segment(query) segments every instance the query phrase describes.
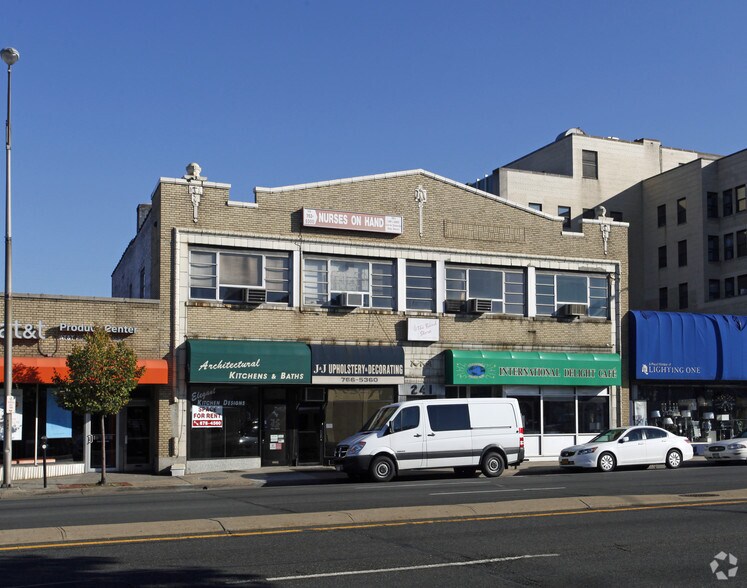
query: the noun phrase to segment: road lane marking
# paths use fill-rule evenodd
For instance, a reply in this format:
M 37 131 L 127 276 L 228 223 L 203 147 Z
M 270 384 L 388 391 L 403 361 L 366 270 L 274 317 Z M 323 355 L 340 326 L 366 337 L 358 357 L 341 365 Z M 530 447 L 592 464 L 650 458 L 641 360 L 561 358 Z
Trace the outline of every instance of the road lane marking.
M 257 531 L 214 533 L 136 538 L 61 542 L 38 544 L 32 544 L 0 547 L 0 552 L 8 552 L 71 547 L 116 545 L 125 544 L 192 540 L 223 539 L 258 536 L 292 534 L 307 532 L 323 532 L 436 524 L 468 522 L 481 522 L 503 520 L 597 514 L 613 514 L 623 512 L 646 511 L 664 509 L 675 509 L 710 506 L 726 506 L 747 504 L 745 499 L 734 500 L 626 507 L 603 508 L 565 511 L 552 511 L 548 512 L 493 515 L 393 522 L 366 523 L 320 527 L 310 527 Z
M 467 494 L 492 493 L 505 492 L 518 492 L 531 491 L 554 490 L 567 489 L 564 487 L 541 487 L 539 488 L 528 488 L 506 489 L 483 490 L 448 492 L 430 493 L 429 496 L 439 496 L 448 495 Z
M 557 557 L 561 554 L 550 553 L 552 554 L 533 554 L 476 560 L 461 562 L 452 562 L 437 564 L 430 564 L 389 568 L 334 572 L 292 576 L 278 577 L 268 577 L 265 581 L 284 581 L 334 577 L 369 574 L 392 573 L 404 571 L 409 571 L 461 566 L 480 565 L 484 564 L 528 559 Z M 257 581 L 255 580 L 244 582 L 228 582 L 228 584 L 238 584 L 253 583 Z

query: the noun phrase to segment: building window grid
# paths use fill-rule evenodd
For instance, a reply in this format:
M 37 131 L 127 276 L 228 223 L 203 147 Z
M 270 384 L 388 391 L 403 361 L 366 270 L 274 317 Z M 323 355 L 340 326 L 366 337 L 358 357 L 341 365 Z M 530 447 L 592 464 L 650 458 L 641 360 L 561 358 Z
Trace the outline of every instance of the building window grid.
M 436 283 L 435 264 L 428 262 L 418 262 L 406 261 L 406 310 L 435 312 L 436 294 Z
M 735 281 L 734 277 L 728 277 L 724 279 L 724 297 L 729 298 L 735 296 Z
M 289 255 L 275 255 L 257 252 L 225 251 L 215 251 L 195 249 L 189 251 L 189 270 L 190 298 L 195 299 L 234 302 L 242 302 L 243 289 L 266 289 L 266 302 L 288 303 L 290 278 Z
M 543 273 L 538 272 L 536 276 L 536 300 L 537 316 L 554 316 L 561 305 L 577 303 L 587 305 L 588 317 L 609 318 L 609 285 L 606 277 L 583 275 Z
M 747 256 L 747 230 L 741 230 L 736 232 L 737 257 L 742 257 Z
M 394 309 L 394 265 L 393 261 L 381 262 L 357 259 L 306 257 L 304 261 L 304 273 L 303 295 L 304 305 L 339 305 L 342 295 L 349 292 L 363 294 L 363 307 Z
M 728 233 L 723 236 L 723 257 L 724 261 L 733 259 L 734 255 L 734 237 L 733 233 Z
M 738 295 L 747 295 L 747 274 L 744 274 L 737 276 L 737 289 Z
M 470 298 L 491 299 L 491 312 L 508 314 L 525 315 L 526 281 L 524 271 L 510 271 L 486 267 L 446 266 L 446 300 L 452 300 L 465 301 Z
M 598 179 L 598 154 L 596 151 L 586 150 L 582 150 L 582 177 L 586 179 Z
M 658 248 L 658 267 L 661 269 L 667 267 L 667 246 L 663 245 Z
M 708 258 L 709 262 L 717 262 L 721 259 L 719 257 L 720 249 L 720 240 L 718 236 L 709 235 L 708 238 Z
M 747 210 L 747 197 L 746 188 L 744 184 L 735 188 L 736 210 L 738 213 Z
M 660 287 L 659 290 L 659 310 L 668 310 L 668 287 Z
M 687 203 L 686 198 L 682 198 L 677 200 L 677 221 L 678 225 L 687 223 Z
M 733 214 L 733 189 L 728 189 L 722 192 L 722 216 L 729 216 Z
M 720 299 L 721 295 L 720 280 L 716 279 L 709 279 L 708 286 L 709 291 L 708 296 L 709 294 L 709 300 L 715 300 Z
M 707 192 L 706 203 L 707 201 L 707 218 L 718 218 L 718 192 Z
M 666 205 L 662 204 L 657 207 L 657 226 L 662 227 L 666 226 Z
M 679 303 L 679 309 L 682 310 L 687 309 L 689 305 L 688 296 L 688 283 L 680 283 L 678 287 Z
M 687 266 L 688 261 L 687 260 L 687 240 L 683 240 L 678 242 L 678 263 L 679 267 L 683 267 Z

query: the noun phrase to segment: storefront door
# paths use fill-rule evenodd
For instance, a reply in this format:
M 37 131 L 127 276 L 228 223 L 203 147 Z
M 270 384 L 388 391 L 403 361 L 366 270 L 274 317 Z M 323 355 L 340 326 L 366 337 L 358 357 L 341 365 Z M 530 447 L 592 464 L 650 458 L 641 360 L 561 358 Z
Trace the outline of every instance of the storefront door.
M 302 403 L 298 406 L 297 413 L 298 448 L 298 456 L 297 461 L 298 465 L 317 465 L 322 463 L 323 454 L 323 434 L 324 404 L 317 402 L 309 403 Z
M 150 411 L 148 406 L 129 406 L 125 408 L 125 429 L 124 448 L 125 462 L 124 467 L 125 471 L 134 471 L 147 469 L 150 464 Z
M 117 461 L 117 415 L 111 415 L 104 418 L 105 435 L 106 465 L 107 471 L 116 470 L 118 466 Z M 91 427 L 91 432 L 90 461 L 86 469 L 97 470 L 101 471 L 102 465 L 101 420 L 100 415 L 92 415 L 90 423 Z
M 266 400 L 263 409 L 262 452 L 262 466 L 282 466 L 287 465 L 287 436 L 286 413 L 286 404 Z

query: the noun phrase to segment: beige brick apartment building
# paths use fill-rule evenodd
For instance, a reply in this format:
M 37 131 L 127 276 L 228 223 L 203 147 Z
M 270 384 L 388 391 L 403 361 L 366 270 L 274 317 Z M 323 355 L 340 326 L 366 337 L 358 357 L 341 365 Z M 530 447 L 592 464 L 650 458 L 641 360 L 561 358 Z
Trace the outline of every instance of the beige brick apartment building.
M 255 188 L 255 203 L 232 200 L 229 185 L 207 181 L 194 163 L 183 178 L 161 178 L 149 203 L 138 208 L 138 230 L 112 275 L 113 295 L 157 299 L 163 353 L 170 363 L 169 383 L 155 391 L 154 470 L 179 473 L 284 464 L 325 463 L 338 441 L 358 429 L 376 408 L 389 402 L 416 396 L 517 396 L 524 412 L 528 456 L 557 455 L 559 449 L 627 419 L 628 405 L 620 358 L 623 338 L 621 317 L 627 312 L 627 225 L 604 216 L 584 220 L 574 232 L 563 231 L 563 218 L 534 210 L 422 170 L 411 171 L 276 188 Z

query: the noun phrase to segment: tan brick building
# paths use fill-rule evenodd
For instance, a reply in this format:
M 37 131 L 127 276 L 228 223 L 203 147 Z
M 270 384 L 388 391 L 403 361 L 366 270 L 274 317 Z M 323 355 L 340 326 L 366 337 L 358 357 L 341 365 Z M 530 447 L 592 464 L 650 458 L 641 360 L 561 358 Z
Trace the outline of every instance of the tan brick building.
M 169 358 L 169 385 L 157 388 L 154 469 L 161 472 L 204 471 L 278 464 L 325 463 L 338 441 L 358 429 L 378 406 L 412 396 L 517 396 L 524 412 L 528 456 L 557 455 L 560 448 L 584 440 L 605 427 L 627 422 L 628 402 L 620 358 L 623 337 L 621 317 L 627 312 L 627 225 L 604 216 L 583 220 L 578 231 L 564 232 L 562 219 L 420 170 L 276 188 L 255 188 L 255 202 L 232 201 L 229 185 L 207 181 L 194 163 L 183 178 L 161 178 L 148 205 L 138 207 L 138 230 L 112 275 L 113 295 L 159 299 L 159 355 Z

